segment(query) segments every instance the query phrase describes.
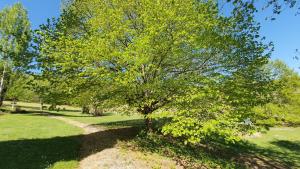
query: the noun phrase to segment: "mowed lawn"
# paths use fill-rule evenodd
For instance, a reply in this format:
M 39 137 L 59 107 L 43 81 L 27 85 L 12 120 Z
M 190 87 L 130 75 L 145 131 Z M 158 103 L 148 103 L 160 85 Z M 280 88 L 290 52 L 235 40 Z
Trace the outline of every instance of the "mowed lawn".
M 251 142 L 258 146 L 257 147 L 256 152 L 258 155 L 262 155 L 274 161 L 285 165 L 289 168 L 299 169 L 300 167 L 300 127 L 274 127 L 276 128 L 272 128 L 267 132 L 256 138 L 252 138 L 248 140 Z
M 103 114 L 105 115 L 96 117 L 88 114 L 83 114 L 78 111 L 74 112 L 75 111 L 61 111 L 57 112 L 51 111 L 52 115 L 63 116 L 64 118 L 68 118 L 74 120 L 87 124 L 92 125 L 98 125 L 103 126 L 109 128 L 129 127 L 140 127 L 144 126 L 144 120 L 143 116 L 136 114 L 126 115 L 128 114 L 114 113 L 105 113 Z
M 74 127 L 52 118 L 45 116 L 41 116 L 37 114 L 5 114 L 0 116 L 0 169 L 43 169 L 47 168 L 54 169 L 73 169 L 78 166 L 78 162 L 80 143 L 80 135 L 82 132 L 81 128 Z
M 80 108 L 64 105 L 62 106 L 57 106 L 62 110 L 58 111 L 52 111 L 48 112 L 54 115 L 61 116 L 87 124 L 92 125 L 100 125 L 105 126 L 109 128 L 128 127 L 135 126 L 143 126 L 144 124 L 144 119 L 142 115 L 136 114 L 129 114 L 131 115 L 126 114 L 113 112 L 106 112 L 103 116 L 99 116 L 97 117 L 87 114 L 82 114 Z M 23 110 L 27 110 L 28 111 L 32 110 L 37 111 L 35 110 L 40 110 L 40 104 L 36 103 L 32 103 L 18 102 L 18 106 Z M 5 101 L 3 106 L 6 110 L 11 108 L 11 102 L 9 101 Z M 44 106 L 49 107 L 50 105 L 45 104 Z
M 52 169 L 76 169 L 78 166 L 81 135 L 83 131 L 76 127 L 67 124 L 63 122 L 38 113 L 33 113 L 29 112 L 25 114 L 8 114 L 0 115 L 0 169 L 43 169 L 47 168 Z M 246 152 L 250 152 L 250 154 L 262 157 L 269 161 L 282 164 L 291 168 L 300 168 L 300 127 L 295 128 L 291 127 L 280 127 L 278 128 L 272 128 L 267 132 L 255 138 L 253 138 L 247 140 L 255 146 L 247 148 Z M 57 112 L 51 110 L 52 115 L 60 116 L 88 124 L 104 126 L 110 128 L 115 128 L 127 126 L 143 126 L 144 123 L 142 115 L 125 115 L 113 113 L 105 113 L 104 116 L 95 117 L 85 114 L 81 114 L 77 108 L 66 109 L 68 110 Z M 26 103 L 20 103 L 22 108 L 29 110 L 33 107 L 33 110 L 38 110 L 38 104 Z

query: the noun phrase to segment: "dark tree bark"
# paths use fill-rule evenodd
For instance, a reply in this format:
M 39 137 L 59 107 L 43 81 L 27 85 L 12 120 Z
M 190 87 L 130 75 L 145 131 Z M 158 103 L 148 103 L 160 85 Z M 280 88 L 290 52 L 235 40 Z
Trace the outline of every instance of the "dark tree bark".
M 147 115 L 150 115 L 153 111 L 157 110 L 152 108 L 154 107 L 146 105 L 138 109 L 139 112 L 144 115 L 145 121 L 145 125 L 148 132 L 149 132 L 153 131 L 152 124 L 152 119 Z
M 152 124 L 152 119 L 146 116 L 145 117 L 145 124 L 148 132 L 152 132 L 153 131 Z
M 88 106 L 82 106 L 82 114 L 89 114 L 90 109 L 89 108 Z
M 6 65 L 5 63 L 3 70 L 1 79 L 0 84 L 0 106 L 4 105 L 3 104 L 5 92 L 5 83 L 6 69 Z
M 103 115 L 103 111 L 100 109 L 99 108 L 97 105 L 91 105 L 90 110 L 89 108 L 89 113 L 93 115 L 94 116 L 102 116 Z

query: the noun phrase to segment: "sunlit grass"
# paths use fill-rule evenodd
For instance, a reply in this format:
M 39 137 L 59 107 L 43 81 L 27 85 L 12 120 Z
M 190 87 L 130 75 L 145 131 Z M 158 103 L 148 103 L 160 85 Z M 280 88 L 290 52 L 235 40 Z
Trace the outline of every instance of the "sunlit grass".
M 39 116 L 32 114 L 6 114 L 0 116 L 0 158 L 1 156 L 0 168 L 7 169 L 42 169 L 46 168 L 65 169 L 72 169 L 77 167 L 80 144 L 80 139 L 79 135 L 83 132 L 80 128 L 68 125 L 58 120 L 43 116 Z
M 94 116 L 87 114 L 83 114 L 79 112 L 69 112 L 61 111 L 59 112 L 51 112 L 54 114 L 62 116 L 74 120 L 87 124 L 92 125 L 100 125 L 105 126 L 110 128 L 123 127 L 129 127 L 133 126 L 135 127 L 139 127 L 144 125 L 144 121 L 143 116 L 142 116 L 138 114 L 128 115 L 124 114 L 112 113 L 104 113 L 104 115 L 100 116 Z

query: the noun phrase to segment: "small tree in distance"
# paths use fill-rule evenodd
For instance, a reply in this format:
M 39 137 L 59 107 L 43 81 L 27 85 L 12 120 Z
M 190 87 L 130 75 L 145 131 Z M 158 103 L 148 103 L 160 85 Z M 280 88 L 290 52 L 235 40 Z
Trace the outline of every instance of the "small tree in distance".
M 2 105 L 6 89 L 5 81 L 9 81 L 7 73 L 8 73 L 8 68 L 11 67 L 13 71 L 27 65 L 31 61 L 31 57 L 28 51 L 29 44 L 31 37 L 30 25 L 26 11 L 20 3 L 13 5 L 14 6 L 4 8 L 0 12 L 0 58 L 3 63 L 3 68 L 0 83 L 0 106 Z

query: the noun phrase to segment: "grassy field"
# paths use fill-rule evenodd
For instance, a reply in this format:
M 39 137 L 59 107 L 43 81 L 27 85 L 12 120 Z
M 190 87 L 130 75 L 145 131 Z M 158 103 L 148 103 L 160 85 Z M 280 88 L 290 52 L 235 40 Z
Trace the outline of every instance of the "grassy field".
M 300 127 L 292 128 L 294 127 L 282 127 L 278 128 L 272 128 L 267 132 L 256 138 L 250 138 L 249 141 L 254 144 L 258 146 L 257 147 L 254 151 L 257 155 L 260 155 L 267 158 L 272 161 L 283 164 L 289 168 L 300 168 Z
M 50 118 L 42 114 L 33 111 L 38 109 L 39 104 L 27 103 L 19 103 L 22 109 L 33 110 L 23 114 L 4 114 L 0 115 L 0 169 L 42 169 L 46 168 L 55 169 L 72 169 L 78 167 L 80 141 L 82 130 L 76 127 L 71 126 L 55 119 Z M 140 143 L 144 146 L 144 150 L 169 155 L 173 153 L 174 156 L 183 156 L 183 159 L 188 156 L 194 156 L 196 162 L 201 163 L 208 164 L 213 167 L 230 168 L 236 168 L 241 166 L 234 164 L 238 160 L 243 169 L 246 165 L 250 168 L 257 166 L 261 168 L 300 168 L 300 127 L 296 128 L 288 127 L 282 127 L 280 128 L 271 128 L 271 130 L 258 136 L 247 139 L 250 145 L 241 148 L 236 151 L 224 156 L 219 155 L 223 153 L 209 152 L 205 150 L 190 150 L 183 145 L 177 145 L 165 142 L 156 138 L 141 138 Z M 104 116 L 96 117 L 80 113 L 78 108 L 73 108 L 66 106 L 67 111 L 53 112 L 49 112 L 50 114 L 60 116 L 87 124 L 104 126 L 110 128 L 117 128 L 127 126 L 143 126 L 143 118 L 139 115 L 130 116 L 112 113 L 106 113 Z M 242 154 L 241 159 L 232 161 L 236 154 Z M 9 103 L 6 102 L 6 109 L 9 109 Z
M 248 152 L 252 155 L 256 156 L 255 158 L 251 156 L 246 163 L 254 163 L 246 166 L 250 167 L 255 167 L 250 165 L 260 166 L 260 164 L 265 165 L 270 165 L 272 169 L 272 165 L 276 165 L 279 163 L 283 165 L 283 167 L 294 168 L 300 168 L 300 127 L 295 128 L 289 127 L 283 127 L 279 128 L 272 128 L 267 132 L 262 134 L 257 137 L 247 139 L 252 146 L 247 147 L 248 150 L 244 152 Z M 58 112 L 55 114 L 61 115 L 65 117 L 85 123 L 95 125 L 102 125 L 109 127 L 132 126 L 143 126 L 143 121 L 142 116 L 136 115 L 131 116 L 109 113 L 105 114 L 105 116 L 98 117 L 94 117 L 89 115 L 85 115 L 78 112 Z M 206 160 L 205 164 L 206 163 L 215 163 L 224 167 L 232 168 L 234 166 L 234 168 L 238 166 L 230 165 L 230 160 L 224 160 L 218 157 L 215 158 L 210 156 L 203 156 L 203 154 L 195 154 L 199 157 L 201 156 L 202 160 Z M 156 146 L 154 151 L 165 151 L 166 143 L 162 143 L 158 142 Z M 256 157 L 263 158 L 265 162 L 260 161 L 256 159 Z M 145 144 L 153 144 L 148 142 L 142 142 Z M 237 151 L 237 153 L 245 153 L 243 152 Z M 158 146 L 162 144 L 163 146 Z M 254 159 L 255 161 L 250 161 Z M 186 152 L 187 154 L 190 152 Z
M 71 106 L 64 105 L 62 106 L 57 106 L 61 109 L 65 109 L 66 110 L 56 111 L 49 111 L 52 115 L 63 116 L 63 117 L 78 121 L 86 124 L 93 125 L 100 125 L 105 126 L 109 128 L 125 127 L 130 126 L 143 126 L 144 122 L 143 116 L 136 114 L 128 115 L 124 114 L 112 113 L 106 113 L 105 112 L 103 116 L 96 117 L 88 114 L 82 114 L 80 108 L 73 107 Z M 32 103 L 18 102 L 18 106 L 23 110 L 30 111 L 35 110 L 39 110 L 40 108 L 40 104 L 36 103 Z M 11 109 L 11 102 L 9 101 L 5 101 L 3 107 L 3 108 L 7 109 Z M 50 106 L 46 104 L 45 104 L 45 106 Z
M 77 167 L 78 163 L 78 154 L 80 146 L 80 135 L 83 131 L 81 129 L 68 125 L 60 121 L 43 116 L 39 116 L 32 114 L 5 114 L 0 116 L 0 169 L 42 169 L 46 168 L 57 169 L 72 169 Z
M 24 110 L 40 110 L 40 103 L 35 103 L 21 102 L 17 102 L 17 106 L 21 107 L 23 111 Z M 76 112 L 82 111 L 81 110 L 80 108 L 66 105 L 59 105 L 61 106 L 56 106 L 61 109 L 65 109 L 69 111 Z M 10 101 L 4 101 L 3 104 L 2 108 L 8 109 L 12 108 L 11 107 L 12 102 Z M 47 108 L 51 105 L 47 104 L 44 104 L 42 105 Z
M 132 126 L 136 126 L 136 127 L 145 125 L 144 124 L 144 120 L 142 116 L 137 114 L 129 115 L 113 113 L 104 113 L 104 115 L 103 116 L 95 117 L 88 114 L 83 114 L 79 112 L 65 111 L 56 112 L 52 111 L 51 113 L 54 115 L 61 116 L 87 124 L 92 125 L 99 125 L 104 126 L 110 128 L 127 127 Z
M 46 168 L 53 169 L 73 169 L 78 167 L 80 142 L 83 131 L 79 128 L 67 124 L 58 120 L 50 118 L 45 114 L 38 112 L 40 104 L 36 103 L 30 103 L 18 102 L 18 107 L 27 111 L 20 114 L 0 113 L 0 167 L 2 169 L 42 169 Z M 92 125 L 101 125 L 110 128 L 115 128 L 129 126 L 139 126 L 143 124 L 142 116 L 136 115 L 131 116 L 111 113 L 107 113 L 103 116 L 99 117 L 95 117 L 85 114 L 81 114 L 78 108 L 67 106 L 60 106 L 61 108 L 65 108 L 67 110 L 58 112 L 54 111 L 48 112 L 49 114 L 60 116 L 78 121 L 84 123 Z M 11 102 L 5 102 L 2 108 L 5 110 L 11 110 Z

